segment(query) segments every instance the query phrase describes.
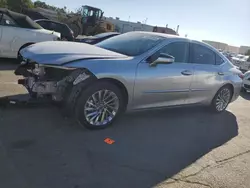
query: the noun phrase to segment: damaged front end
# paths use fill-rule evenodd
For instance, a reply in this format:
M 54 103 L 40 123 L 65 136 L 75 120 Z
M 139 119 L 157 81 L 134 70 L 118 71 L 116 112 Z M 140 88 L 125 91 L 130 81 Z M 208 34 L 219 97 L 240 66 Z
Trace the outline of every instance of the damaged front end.
M 15 74 L 23 76 L 24 78 L 18 80 L 18 84 L 23 85 L 27 90 L 32 98 L 41 98 L 48 97 L 54 101 L 59 102 L 63 101 L 68 94 L 71 90 L 73 86 L 75 86 L 84 81 L 96 77 L 86 69 L 83 68 L 79 69 L 62 66 L 57 66 L 40 64 L 33 62 L 23 61 L 19 67 L 15 70 Z

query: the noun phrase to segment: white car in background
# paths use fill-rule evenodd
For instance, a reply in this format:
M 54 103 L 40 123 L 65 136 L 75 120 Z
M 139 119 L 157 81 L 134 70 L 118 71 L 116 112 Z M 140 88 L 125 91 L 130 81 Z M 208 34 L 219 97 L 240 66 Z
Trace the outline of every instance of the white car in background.
M 248 71 L 244 74 L 243 81 L 243 91 L 250 91 L 250 71 Z
M 43 29 L 42 27 L 33 21 L 27 16 L 14 12 L 10 11 L 7 9 L 0 8 L 0 57 L 7 58 L 17 58 L 20 50 L 23 48 L 35 43 L 39 42 L 48 41 L 55 41 L 60 39 L 60 33 L 56 33 L 56 32 Z
M 246 56 L 244 55 L 238 54 L 237 56 L 233 57 L 232 58 L 232 63 L 235 65 L 240 67 L 246 60 Z
M 248 60 L 249 58 L 249 56 L 245 56 L 243 59 L 243 60 L 239 67 L 240 67 L 240 70 L 245 71 L 246 71 L 250 70 L 250 61 Z

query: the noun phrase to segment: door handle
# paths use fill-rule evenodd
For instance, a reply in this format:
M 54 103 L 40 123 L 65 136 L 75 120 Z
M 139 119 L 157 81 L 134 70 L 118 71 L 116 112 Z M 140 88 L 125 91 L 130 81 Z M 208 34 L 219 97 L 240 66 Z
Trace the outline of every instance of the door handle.
M 222 72 L 218 72 L 218 75 L 224 75 L 224 73 Z
M 181 72 L 181 74 L 187 76 L 192 75 L 192 72 L 188 70 L 185 70 Z

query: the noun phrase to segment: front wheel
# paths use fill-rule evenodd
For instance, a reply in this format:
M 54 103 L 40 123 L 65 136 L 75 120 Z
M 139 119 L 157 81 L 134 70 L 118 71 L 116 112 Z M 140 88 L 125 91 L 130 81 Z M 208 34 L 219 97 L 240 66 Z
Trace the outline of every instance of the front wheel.
M 117 117 L 121 112 L 124 106 L 123 96 L 119 88 L 115 85 L 111 83 L 107 82 L 97 82 L 97 83 L 82 91 L 82 93 L 78 99 L 76 103 L 75 112 L 76 118 L 80 125 L 84 126 L 89 129 L 100 129 L 105 128 L 112 124 Z
M 232 91 L 231 87 L 227 86 L 225 86 L 221 88 L 216 94 L 211 104 L 211 107 L 213 111 L 219 113 L 225 111 L 225 110 L 230 102 L 232 97 Z

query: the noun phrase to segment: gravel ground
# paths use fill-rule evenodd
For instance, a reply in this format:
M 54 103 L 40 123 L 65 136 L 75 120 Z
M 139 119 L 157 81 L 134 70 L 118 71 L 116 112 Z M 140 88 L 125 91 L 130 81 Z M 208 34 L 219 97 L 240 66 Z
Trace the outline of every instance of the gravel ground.
M 250 94 L 244 94 L 236 101 L 229 106 L 227 111 L 219 115 L 209 113 L 205 108 L 195 107 L 142 112 L 124 115 L 113 127 L 99 131 L 91 131 L 77 127 L 74 122 L 62 117 L 58 109 L 52 106 L 19 106 L 0 108 L 0 187 L 7 188 L 87 188 L 124 188 L 130 187 L 141 188 L 151 187 L 168 188 L 201 188 L 205 187 L 222 188 L 249 188 L 250 180 Z M 27 93 L 24 89 L 16 84 L 16 78 L 13 74 L 13 70 L 16 65 L 9 61 L 3 59 L 0 65 L 0 96 L 17 95 Z M 104 142 L 105 137 L 115 140 L 115 144 L 109 145 Z

